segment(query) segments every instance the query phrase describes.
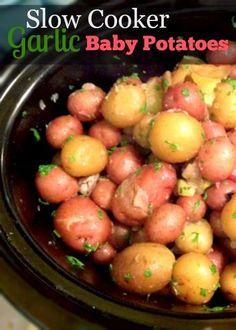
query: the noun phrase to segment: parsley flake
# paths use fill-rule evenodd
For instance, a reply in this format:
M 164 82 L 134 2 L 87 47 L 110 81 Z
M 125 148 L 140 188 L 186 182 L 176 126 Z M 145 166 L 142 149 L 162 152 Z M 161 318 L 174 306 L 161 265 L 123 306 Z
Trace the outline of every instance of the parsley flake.
M 73 268 L 78 269 L 84 269 L 84 265 L 85 266 L 83 262 L 81 262 L 78 258 L 71 256 L 66 256 L 66 259 L 69 265 L 71 265 Z
M 181 90 L 181 94 L 185 97 L 187 97 L 191 94 L 190 93 L 188 88 L 184 88 Z
M 37 142 L 38 142 L 42 139 L 41 138 L 39 131 L 35 128 L 31 128 L 30 130 L 33 134 L 36 141 Z
M 147 106 L 146 102 L 140 109 L 140 112 L 146 114 L 148 113 Z
M 215 264 L 212 264 L 210 267 L 211 272 L 212 274 L 216 274 L 217 272 L 217 268 Z
M 207 296 L 207 292 L 208 290 L 204 288 L 200 288 L 200 295 L 204 297 L 206 297 Z
M 144 272 L 144 276 L 147 278 L 150 278 L 152 275 L 152 271 L 150 269 L 146 269 Z
M 152 129 L 153 128 L 155 124 L 155 120 L 153 118 L 149 123 L 150 128 Z
M 69 84 L 68 89 L 72 91 L 73 89 L 74 91 L 75 87 L 74 85 L 70 85 Z
M 39 165 L 38 171 L 40 175 L 41 176 L 45 176 L 49 174 L 51 170 L 57 167 L 57 166 L 53 164 L 48 164 L 50 165 Z
M 41 199 L 42 198 L 38 198 L 38 200 L 39 204 L 47 206 L 48 205 L 50 205 L 50 203 Z
M 194 237 L 190 240 L 194 243 L 197 243 L 199 238 L 199 233 L 197 232 L 193 232 L 190 234 Z
M 141 174 L 142 170 L 141 166 L 140 168 L 137 169 L 134 173 L 135 176 L 139 176 Z
M 157 91 L 161 91 L 161 85 L 160 84 L 156 84 L 154 87 L 155 90 Z
M 53 236 L 53 237 L 57 238 L 61 238 L 61 236 L 57 230 L 53 230 L 52 234 Z
M 155 172 L 157 172 L 161 169 L 162 165 L 162 163 L 160 162 L 155 162 L 154 164 L 153 162 L 153 167 Z
M 164 142 L 169 145 L 170 149 L 174 152 L 179 150 L 179 145 L 174 143 L 171 143 L 166 140 Z
M 95 246 L 87 242 L 86 241 L 83 245 L 84 249 L 89 253 L 94 252 L 98 249 L 99 244 L 96 244 Z
M 236 219 L 236 213 L 235 211 L 232 215 L 232 218 L 235 219 Z
M 217 313 L 222 312 L 229 308 L 231 306 L 215 306 L 213 307 L 203 306 L 203 309 L 209 312 Z
M 98 209 L 97 214 L 98 214 L 98 218 L 101 220 L 103 220 L 104 216 L 104 212 L 100 209 Z
M 21 114 L 22 118 L 26 118 L 28 116 L 28 112 L 27 111 L 23 111 Z
M 129 273 L 124 274 L 124 279 L 127 283 L 128 282 L 133 279 L 133 274 L 131 272 L 127 272 Z
M 120 56 L 116 55 L 114 55 L 113 58 L 114 59 L 118 61 L 121 60 Z
M 206 201 L 208 197 L 207 191 L 205 191 L 203 195 L 203 200 Z
M 194 211 L 199 208 L 201 203 L 199 199 L 198 201 L 195 202 L 193 206 L 193 209 Z

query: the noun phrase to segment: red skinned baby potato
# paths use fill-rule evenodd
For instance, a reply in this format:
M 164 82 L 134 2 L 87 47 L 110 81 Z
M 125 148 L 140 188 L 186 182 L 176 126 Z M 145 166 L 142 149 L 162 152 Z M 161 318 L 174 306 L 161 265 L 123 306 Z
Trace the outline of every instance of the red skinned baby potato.
M 103 245 L 99 246 L 97 250 L 96 251 L 92 253 L 92 259 L 98 264 L 103 264 L 103 265 L 111 263 L 116 253 L 116 251 L 112 245 L 110 243 L 106 242 Z
M 176 172 L 173 166 L 166 163 L 157 162 L 151 164 L 145 165 L 139 168 L 131 175 L 127 179 L 123 181 L 117 189 L 112 201 L 112 211 L 115 218 L 120 222 L 128 226 L 143 225 L 147 217 L 152 214 L 153 210 L 167 202 L 176 184 Z
M 149 241 L 166 245 L 166 244 L 174 242 L 182 232 L 186 220 L 186 216 L 183 208 L 176 204 L 166 203 L 161 206 L 155 210 L 151 217 L 146 221 L 145 225 L 145 229 Z
M 100 111 L 102 103 L 105 97 L 105 93 L 102 89 L 91 83 L 85 83 L 81 89 L 75 91 L 69 95 L 67 103 L 67 107 L 69 112 L 83 122 L 89 122 L 101 117 L 101 113 Z
M 206 56 L 207 62 L 210 64 L 236 64 L 236 42 L 232 41 L 229 41 L 227 50 L 223 50 L 209 51 L 208 49 Z
M 112 227 L 112 231 L 111 235 L 109 239 L 109 243 L 113 246 L 115 250 L 119 251 L 124 249 L 128 244 L 129 242 L 130 232 L 130 228 L 117 222 L 114 222 Z
M 61 204 L 57 210 L 54 219 L 54 226 L 56 230 L 60 235 L 64 243 L 74 250 L 86 254 L 96 251 L 98 247 L 106 242 L 110 237 L 112 228 L 112 224 L 106 213 L 102 210 L 88 197 L 77 196 Z
M 64 143 L 70 136 L 83 134 L 83 129 L 82 125 L 79 120 L 74 117 L 70 115 L 64 115 L 66 116 L 61 116 L 56 118 L 50 122 L 46 130 L 46 138 L 49 144 L 53 147 L 58 149 L 62 148 L 62 147 Z
M 125 179 L 129 176 L 128 175 L 136 171 L 143 163 L 143 161 L 140 155 L 133 146 L 129 145 L 128 145 L 116 149 L 109 157 L 107 166 L 106 168 L 108 177 L 114 182 L 118 184 L 119 184 Z
M 236 150 L 228 138 L 224 137 L 216 137 L 216 138 L 206 141 L 202 146 L 197 157 L 198 164 L 202 177 L 210 181 L 216 182 L 224 180 L 228 178 L 232 172 L 236 162 Z
M 207 190 L 207 197 L 206 202 L 209 207 L 214 210 L 221 210 L 224 206 L 226 203 L 236 191 L 236 183 L 230 180 L 225 180 L 221 182 L 218 182 Z
M 186 112 L 190 115 L 194 117 L 198 120 L 202 121 L 205 119 L 207 112 L 206 106 L 203 100 L 203 98 L 199 89 L 194 83 L 190 82 L 185 82 L 174 86 L 169 87 L 163 98 L 163 110 L 176 109 L 180 109 Z
M 178 198 L 176 203 L 183 208 L 184 211 L 186 215 L 186 219 L 189 221 L 197 221 L 203 218 L 205 214 L 206 210 L 206 205 L 203 199 L 200 194 L 196 194 L 192 196 L 182 196 Z
M 93 137 L 101 141 L 107 149 L 109 149 L 114 146 L 118 145 L 121 139 L 121 132 L 119 128 L 114 127 L 106 121 L 105 120 L 101 120 L 91 126 L 89 130 L 89 136 Z
M 228 259 L 223 250 L 223 249 L 217 246 L 214 246 L 207 254 L 207 255 L 211 261 L 215 264 L 219 272 L 220 273 L 221 273 L 228 262 Z
M 53 164 L 47 165 L 40 165 L 38 171 L 36 175 L 35 182 L 38 192 L 42 199 L 50 203 L 59 203 L 69 199 L 74 196 L 78 193 L 79 188 L 77 180 L 69 175 L 61 168 Z
M 226 238 L 226 235 L 223 230 L 221 220 L 221 216 L 220 218 L 221 213 L 218 211 L 212 211 L 210 215 L 209 221 L 212 229 L 215 236 L 222 238 Z
M 222 124 L 209 120 L 205 121 L 202 124 L 205 134 L 206 141 L 207 140 L 209 140 L 215 138 L 219 136 L 227 136 L 225 129 Z
M 92 192 L 91 197 L 96 204 L 100 207 L 107 210 L 111 208 L 111 202 L 116 190 L 117 186 L 117 185 L 107 178 L 103 177 L 101 177 L 98 181 L 95 187 Z

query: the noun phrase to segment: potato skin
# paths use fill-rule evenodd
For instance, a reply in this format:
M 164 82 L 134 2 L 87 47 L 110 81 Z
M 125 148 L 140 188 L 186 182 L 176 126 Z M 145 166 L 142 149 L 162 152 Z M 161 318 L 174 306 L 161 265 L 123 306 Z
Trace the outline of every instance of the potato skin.
M 217 287 L 219 280 L 219 273 L 216 267 L 206 255 L 199 253 L 194 252 L 190 252 L 181 256 L 175 263 L 173 268 L 172 279 L 171 284 L 173 292 L 177 298 L 189 304 L 200 305 L 208 302 L 212 297 Z
M 100 141 L 94 138 L 83 135 L 79 135 L 81 136 L 76 136 L 71 140 L 64 144 L 61 153 L 61 159 L 62 165 L 65 171 L 69 174 L 76 177 L 84 176 L 88 176 L 100 173 L 104 169 L 107 164 L 108 157 L 106 148 Z
M 35 182 L 37 190 L 42 199 L 50 203 L 59 203 L 64 201 L 74 196 L 78 193 L 79 187 L 77 180 L 69 175 L 61 168 L 55 165 L 43 165 L 39 166 L 39 170 L 36 175 Z M 51 166 L 51 170 L 47 172 L 40 170 L 43 166 L 47 168 Z
M 236 150 L 227 137 L 217 137 L 216 138 L 206 141 L 201 148 L 197 157 L 197 162 L 202 176 L 206 179 L 213 182 L 222 181 L 228 178 L 233 171 L 236 160 Z M 224 164 L 224 166 L 221 165 Z
M 167 244 L 175 241 L 182 231 L 186 220 L 186 216 L 183 208 L 178 205 L 169 203 L 165 203 L 155 210 L 153 214 L 149 218 L 145 224 L 145 230 L 147 234 L 148 240 L 149 241 L 162 244 Z
M 175 242 L 177 247 L 181 253 L 196 252 L 203 253 L 207 253 L 210 249 L 212 247 L 213 239 L 213 235 L 211 227 L 208 222 L 204 219 L 203 219 L 196 222 L 186 222 L 182 232 L 180 236 L 177 238 Z
M 222 124 L 215 122 L 211 120 L 206 120 L 208 121 L 204 121 L 202 124 L 205 134 L 206 140 L 209 140 L 215 138 L 219 136 L 227 136 L 225 129 Z
M 62 148 L 63 144 L 70 136 L 83 134 L 83 127 L 79 120 L 74 117 L 70 115 L 64 115 L 66 116 L 61 116 L 56 118 L 49 123 L 46 130 L 46 138 L 49 144 L 53 147 L 58 149 Z
M 149 134 L 151 130 L 153 123 L 154 125 L 155 119 L 154 121 L 155 116 L 153 115 L 147 114 L 134 126 L 133 131 L 133 138 L 137 144 L 138 144 L 144 148 L 150 149 L 149 137 Z
M 159 113 L 156 117 L 155 123 L 152 128 L 149 135 L 149 140 L 151 147 L 152 152 L 161 159 L 170 163 L 179 163 L 183 162 L 188 161 L 196 156 L 203 142 L 204 132 L 201 123 L 191 116 L 183 112 L 179 111 L 168 111 Z
M 211 250 L 207 253 L 207 255 L 211 261 L 215 264 L 218 270 L 219 274 L 221 274 L 224 268 L 228 262 L 228 258 L 223 249 L 217 246 L 213 246 Z
M 91 83 L 85 83 L 81 89 L 75 91 L 69 95 L 67 103 L 67 107 L 69 112 L 83 122 L 89 122 L 102 116 L 100 111 L 102 103 L 105 97 L 105 92 L 100 88 Z
M 128 127 L 133 126 L 139 122 L 144 115 L 146 106 L 146 100 L 145 93 L 141 85 L 142 84 L 134 84 L 128 80 L 126 81 L 116 82 L 109 92 L 102 105 L 102 113 L 104 117 L 109 123 L 115 127 L 120 128 L 124 128 Z
M 163 98 L 163 110 L 176 109 L 180 109 L 186 112 L 193 117 L 200 121 L 204 120 L 206 116 L 207 112 L 206 106 L 204 102 L 201 94 L 199 89 L 197 85 L 191 82 L 185 82 L 169 87 Z
M 235 224 L 236 216 L 236 194 L 234 194 L 230 201 L 226 203 L 221 213 L 221 220 L 222 228 L 227 237 L 228 237 L 232 240 L 236 240 L 236 228 Z
M 91 194 L 91 197 L 96 204 L 100 207 L 107 210 L 111 208 L 111 204 L 113 196 L 114 196 L 117 185 L 107 178 L 103 177 L 105 178 L 100 178 L 97 183 Z
M 159 291 L 169 283 L 175 258 L 173 253 L 168 248 L 163 245 L 155 243 L 137 243 L 128 247 L 121 252 L 117 253 L 112 263 L 112 268 L 111 275 L 116 284 L 126 291 L 137 293 L 143 295 Z
M 96 251 L 92 253 L 92 258 L 95 263 L 103 265 L 110 264 L 112 261 L 116 253 L 116 251 L 112 245 L 110 243 L 106 242 L 100 246 L 99 247 Z
M 189 221 L 197 221 L 203 218 L 205 214 L 206 210 L 206 205 L 203 199 L 200 194 L 196 194 L 192 196 L 182 196 L 178 198 L 176 202 L 177 204 L 178 205 L 182 207 L 186 215 L 186 219 Z
M 232 194 L 236 193 L 236 183 L 230 180 L 223 180 L 225 181 L 218 182 L 213 186 L 208 189 L 207 190 L 207 197 L 206 202 L 209 207 L 213 210 L 218 210 L 218 211 L 222 210 L 224 206 L 229 199 Z
M 234 262 L 229 264 L 224 268 L 224 269 L 221 275 L 220 282 L 221 286 L 221 290 L 224 295 L 229 301 L 236 302 L 236 262 Z
M 155 76 L 150 78 L 149 78 L 145 85 L 145 90 L 147 106 L 147 112 L 151 114 L 155 114 L 162 110 L 162 103 L 163 93 L 162 82 L 160 77 Z
M 143 166 L 121 183 L 121 184 L 117 189 L 112 201 L 112 210 L 113 214 L 118 221 L 126 225 L 131 226 L 142 225 L 148 216 L 152 213 L 154 209 L 165 203 L 169 198 L 173 190 L 176 183 L 176 172 L 172 165 L 164 163 L 154 163 Z
M 131 173 L 135 172 L 138 168 L 142 166 L 143 162 L 142 158 L 137 151 L 132 145 L 128 145 L 116 149 L 113 153 L 109 156 L 107 166 L 106 168 L 108 177 L 114 182 L 117 184 L 119 184 L 125 180 Z
M 92 246 L 92 249 L 96 249 L 100 245 L 106 242 L 111 234 L 112 224 L 106 213 L 102 210 L 88 197 L 77 196 L 61 204 L 57 210 L 54 219 L 54 226 L 60 235 L 65 244 L 74 250 L 85 254 L 89 252 L 86 246 L 88 244 Z
M 213 231 L 214 235 L 221 238 L 225 238 L 227 237 L 223 230 L 222 226 L 221 217 L 221 212 L 217 211 L 212 211 L 210 215 L 209 222 Z
M 118 128 L 114 127 L 104 120 L 101 120 L 91 126 L 89 129 L 88 135 L 97 139 L 101 141 L 107 149 L 108 149 L 117 145 L 118 145 L 121 139 L 121 132 Z

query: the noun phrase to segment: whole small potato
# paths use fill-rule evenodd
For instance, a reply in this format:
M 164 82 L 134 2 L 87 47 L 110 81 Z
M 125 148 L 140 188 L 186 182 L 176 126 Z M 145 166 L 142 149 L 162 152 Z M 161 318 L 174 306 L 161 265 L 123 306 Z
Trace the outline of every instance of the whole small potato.
M 116 253 L 116 251 L 112 245 L 110 243 L 106 242 L 104 244 L 100 245 L 96 251 L 92 253 L 92 258 L 95 263 L 104 265 L 109 264 L 111 263 Z
M 205 304 L 211 299 L 219 285 L 219 273 L 216 266 L 212 262 L 206 255 L 199 253 L 194 252 L 190 252 L 181 256 L 174 265 L 173 270 L 171 284 L 173 292 L 177 298 L 189 304 L 198 305 Z
M 98 181 L 96 185 L 91 194 L 91 197 L 96 204 L 100 207 L 107 210 L 111 208 L 111 204 L 113 196 L 114 196 L 117 185 L 107 178 L 105 177 L 101 177 Z
M 112 231 L 111 235 L 109 238 L 109 243 L 116 249 L 114 250 L 120 251 L 122 250 L 128 245 L 130 236 L 130 228 L 117 222 L 113 222 Z
M 209 140 L 215 138 L 219 136 L 227 136 L 225 129 L 222 124 L 215 122 L 211 120 L 206 120 L 208 121 L 204 121 L 202 124 L 205 134 L 206 140 Z
M 79 120 L 74 117 L 70 115 L 64 115 L 66 116 L 61 116 L 56 118 L 49 123 L 46 130 L 46 137 L 48 142 L 52 147 L 57 148 L 62 148 L 64 142 L 69 138 L 74 135 L 79 135 L 83 133 L 83 129 L 82 125 Z
M 221 286 L 221 290 L 224 295 L 229 301 L 236 302 L 236 262 L 234 262 L 229 264 L 224 268 L 224 269 L 221 275 L 220 282 Z
M 111 234 L 112 224 L 105 211 L 101 210 L 89 197 L 76 196 L 61 204 L 57 210 L 54 219 L 54 227 L 60 235 L 64 243 L 69 247 L 78 252 L 88 254 L 96 251 L 98 247 L 107 241 Z
M 115 218 L 120 222 L 126 225 L 131 226 L 143 225 L 149 215 L 158 207 L 165 203 L 169 198 L 176 184 L 176 170 L 169 164 L 158 162 L 156 162 L 151 164 L 145 165 L 139 168 L 132 174 L 128 178 L 123 181 L 117 189 L 112 201 L 112 211 Z
M 207 190 L 207 195 L 206 202 L 209 207 L 214 210 L 218 210 L 218 211 L 222 210 L 224 206 L 229 199 L 232 194 L 236 193 L 236 183 L 230 180 L 223 180 L 225 181 L 218 182 L 208 189 Z
M 219 274 L 221 274 L 224 268 L 228 262 L 228 258 L 223 249 L 217 246 L 213 246 L 211 250 L 207 253 L 207 255 L 211 261 L 215 264 L 218 270 Z
M 232 144 L 227 137 L 216 137 L 216 138 L 206 141 L 202 146 L 197 157 L 197 161 L 202 177 L 210 181 L 215 182 L 224 180 L 228 178 L 232 172 L 234 168 L 236 161 L 236 149 Z
M 221 238 L 226 238 L 226 234 L 224 232 L 222 227 L 221 216 L 221 212 L 217 211 L 212 211 L 210 215 L 210 217 L 209 221 L 213 231 L 214 235 Z
M 196 222 L 186 222 L 182 232 L 178 238 L 176 239 L 175 243 L 177 247 L 181 253 L 195 252 L 206 253 L 209 251 L 212 246 L 213 240 L 213 235 L 211 227 L 208 222 L 204 219 L 203 219 Z
M 235 90 L 236 83 L 236 79 L 225 79 L 216 86 L 215 93 L 215 97 L 212 105 L 209 109 L 210 114 L 213 120 L 223 125 L 226 129 L 230 129 L 236 127 L 236 105 L 235 101 L 236 97 L 236 88 Z
M 204 136 L 204 132 L 201 123 L 194 118 L 184 112 L 170 111 L 159 113 L 156 117 L 155 122 L 150 132 L 149 137 L 152 152 L 158 157 L 163 160 L 172 163 L 179 163 L 187 161 L 191 159 L 196 156 L 203 142 Z
M 112 263 L 112 268 L 111 275 L 116 284 L 126 291 L 137 293 L 143 295 L 159 291 L 169 283 L 175 258 L 173 253 L 168 248 L 163 245 L 155 243 L 136 243 L 126 248 L 121 252 L 116 254 Z
M 104 117 L 109 123 L 115 127 L 120 128 L 124 128 L 128 127 L 133 126 L 139 122 L 142 118 L 146 112 L 146 98 L 144 90 L 141 84 L 134 84 L 128 80 L 127 81 L 121 80 L 123 81 L 116 82 L 109 92 L 103 103 L 102 108 L 102 113 Z
M 71 198 L 77 194 L 79 190 L 79 186 L 77 180 L 69 175 L 61 168 L 56 165 L 52 164 L 46 165 L 40 165 L 38 171 L 36 175 L 35 182 L 37 190 L 42 199 L 50 203 L 59 203 Z
M 155 122 L 154 118 L 156 117 L 153 115 L 147 114 L 134 126 L 133 133 L 133 138 L 135 141 L 137 143 L 144 148 L 150 148 L 149 138 L 149 134 L 153 125 Z
M 121 132 L 118 128 L 114 127 L 104 120 L 101 120 L 94 124 L 90 127 L 88 135 L 97 139 L 101 141 L 107 149 L 108 149 L 117 145 L 118 145 L 121 140 Z
M 203 199 L 200 194 L 196 194 L 192 196 L 182 196 L 178 198 L 176 202 L 177 204 L 178 205 L 182 207 L 186 215 L 186 219 L 189 221 L 197 221 L 203 218 L 205 214 L 206 210 L 206 205 Z
M 175 109 L 179 109 L 186 112 L 193 117 L 200 121 L 204 120 L 206 118 L 207 112 L 206 104 L 204 103 L 202 95 L 197 85 L 191 82 L 184 82 L 179 84 L 169 87 L 163 98 L 163 110 Z
M 162 109 L 162 101 L 164 90 L 163 92 L 162 82 L 160 77 L 152 77 L 150 78 L 149 78 L 145 85 L 145 90 L 147 106 L 147 112 L 151 114 L 155 114 L 161 111 Z
M 167 244 L 175 241 L 182 231 L 186 220 L 186 216 L 183 208 L 178 205 L 170 203 L 166 203 L 161 206 L 157 209 L 154 212 L 145 223 L 145 229 L 149 241 L 162 244 Z
M 69 141 L 65 143 L 62 149 L 61 154 L 61 159 L 62 165 L 65 171 L 69 174 L 76 177 L 93 175 L 99 173 L 106 167 L 108 159 L 107 151 L 104 145 L 98 140 L 94 138 L 83 135 L 75 136 Z
M 143 160 L 141 156 L 135 148 L 135 147 L 131 145 L 127 145 L 127 146 L 120 147 L 118 148 L 109 156 L 107 165 L 106 169 L 108 177 L 114 182 L 118 184 L 119 184 L 127 178 L 131 173 L 135 172 L 138 168 L 142 166 L 143 162 Z
M 235 226 L 236 218 L 236 195 L 234 194 L 230 201 L 226 203 L 221 213 L 221 218 L 222 228 L 227 237 L 228 237 L 232 240 L 236 240 L 236 224 Z
M 77 117 L 80 121 L 85 122 L 89 122 L 101 117 L 101 106 L 103 101 L 105 97 L 105 92 L 100 88 L 91 83 L 85 83 L 81 89 L 75 91 L 69 95 L 67 105 L 68 111 L 73 115 Z

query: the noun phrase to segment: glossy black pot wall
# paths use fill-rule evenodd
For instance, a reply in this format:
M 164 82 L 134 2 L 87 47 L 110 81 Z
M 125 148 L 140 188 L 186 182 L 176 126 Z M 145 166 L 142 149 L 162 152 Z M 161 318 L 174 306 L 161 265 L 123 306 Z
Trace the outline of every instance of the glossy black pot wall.
M 53 118 L 65 112 L 66 99 L 70 92 L 70 86 L 80 87 L 84 82 L 90 81 L 108 90 L 117 77 L 130 74 L 134 69 L 132 64 L 138 63 L 138 71 L 142 74 L 144 79 L 155 74 L 161 74 L 166 69 L 172 69 L 183 54 L 174 53 L 166 55 L 154 53 L 143 54 L 138 52 L 131 58 L 123 57 L 120 62 L 114 62 L 113 54 L 87 55 L 83 60 L 72 54 L 55 57 L 53 64 L 43 64 L 53 55 L 49 53 L 37 57 L 29 64 L 9 66 L 5 72 L 6 77 L 5 86 L 0 99 L 0 123 L 1 139 L 0 143 L 1 159 L 1 181 L 0 222 L 2 250 L 9 262 L 33 285 L 69 310 L 97 321 L 115 329 L 125 325 L 132 329 L 144 329 L 148 327 L 159 329 L 182 329 L 187 326 L 190 330 L 189 321 L 191 319 L 191 329 L 202 329 L 210 326 L 214 329 L 224 329 L 227 321 L 227 329 L 234 329 L 236 325 L 236 306 L 232 306 L 224 312 L 215 314 L 201 307 L 184 305 L 175 301 L 153 296 L 148 299 L 120 292 L 110 280 L 108 272 L 102 268 L 86 262 L 85 270 L 73 273 L 65 261 L 65 256 L 68 252 L 64 246 L 52 240 L 51 206 L 39 205 L 34 185 L 34 176 L 39 164 L 47 162 L 53 155 L 42 137 L 38 143 L 34 138 L 32 128 L 36 128 L 43 138 L 45 131 L 45 125 Z M 213 29 L 219 21 L 223 22 L 218 38 L 232 38 L 234 31 L 230 23 L 231 12 L 214 11 L 210 14 L 204 11 L 173 13 L 172 27 L 178 26 L 181 32 L 188 26 L 194 31 L 199 27 L 199 36 L 208 29 L 210 38 L 214 33 Z M 219 295 L 213 304 L 226 304 Z M 52 95 L 59 97 L 57 101 L 53 101 Z

